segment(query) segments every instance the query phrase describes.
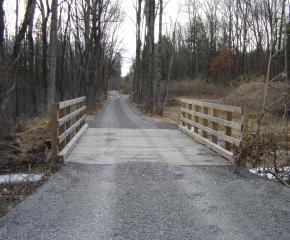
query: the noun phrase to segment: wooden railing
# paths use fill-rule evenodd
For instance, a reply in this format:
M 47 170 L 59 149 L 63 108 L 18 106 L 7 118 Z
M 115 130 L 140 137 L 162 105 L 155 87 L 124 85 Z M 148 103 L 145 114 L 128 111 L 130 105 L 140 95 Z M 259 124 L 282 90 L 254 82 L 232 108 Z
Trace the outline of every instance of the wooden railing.
M 86 118 L 86 97 L 80 97 L 82 98 L 75 99 L 54 104 L 52 104 L 51 112 L 52 118 L 52 157 L 54 161 L 60 160 L 64 161 L 70 154 L 82 135 L 83 135 L 88 128 L 88 126 L 85 122 Z
M 192 137 L 200 143 L 205 145 L 220 155 L 233 162 L 233 151 L 234 145 L 239 146 L 244 139 L 247 138 L 248 132 L 248 110 L 245 108 L 230 106 L 195 100 L 182 100 L 181 118 L 180 129 Z

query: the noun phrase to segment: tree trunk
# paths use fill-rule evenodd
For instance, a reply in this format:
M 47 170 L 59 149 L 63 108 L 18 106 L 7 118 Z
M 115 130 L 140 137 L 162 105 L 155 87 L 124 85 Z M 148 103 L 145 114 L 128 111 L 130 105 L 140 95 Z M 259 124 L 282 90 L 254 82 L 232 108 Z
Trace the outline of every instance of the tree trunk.
M 155 0 L 148 0 L 147 7 L 147 12 L 148 10 L 147 17 L 147 45 L 146 43 L 147 51 L 147 57 L 148 61 L 147 62 L 148 72 L 146 82 L 146 89 L 145 110 L 149 112 L 153 112 L 154 101 L 153 93 L 154 89 L 153 88 L 153 83 L 155 72 L 154 74 L 155 66 L 155 60 L 154 45 L 155 23 Z
M 56 78 L 57 58 L 57 34 L 58 14 L 58 0 L 52 0 L 52 11 L 51 22 L 50 43 L 50 63 L 48 77 L 48 81 L 47 102 L 47 109 L 49 113 L 50 111 L 50 107 L 56 100 Z
M 28 32 L 27 36 L 28 40 L 28 48 L 29 52 L 28 56 L 29 60 L 28 62 L 29 66 L 29 74 L 31 94 L 32 105 L 33 109 L 33 113 L 36 113 L 37 111 L 37 96 L 36 90 L 37 92 L 37 87 L 35 81 L 35 64 L 34 60 L 35 56 L 34 43 L 33 35 L 34 19 L 35 9 L 36 5 L 36 1 L 34 1 L 32 6 L 31 7 L 30 11 L 29 24 Z
M 137 13 L 136 32 L 136 57 L 134 75 L 134 81 L 133 85 L 134 97 L 134 101 L 138 102 L 139 103 L 141 99 L 140 85 L 141 78 L 140 80 L 141 72 L 141 65 L 140 67 L 141 59 L 141 18 L 142 4 L 142 0 L 138 0 Z
M 42 50 L 41 63 L 41 77 L 42 77 L 41 81 L 41 85 L 42 91 L 41 90 L 42 96 L 42 101 L 45 106 L 47 105 L 47 85 L 48 63 L 48 47 L 47 30 L 47 26 L 49 17 L 51 12 L 47 2 L 46 1 L 46 6 L 47 10 L 45 12 L 45 6 L 44 8 L 43 0 L 39 1 L 41 7 L 40 11 L 41 11 L 42 20 L 41 27 Z
M 155 110 L 156 112 L 155 113 L 162 116 L 163 114 L 163 108 L 161 96 L 161 91 L 162 71 L 162 35 L 163 29 L 162 31 L 163 23 L 163 0 L 159 0 L 159 5 L 160 9 L 159 16 L 159 33 L 158 50 L 156 75 L 156 94 Z
M 0 0 L 0 65 L 1 67 L 4 63 L 3 58 L 4 60 L 4 38 L 5 24 L 4 20 L 5 14 L 3 7 L 4 0 Z

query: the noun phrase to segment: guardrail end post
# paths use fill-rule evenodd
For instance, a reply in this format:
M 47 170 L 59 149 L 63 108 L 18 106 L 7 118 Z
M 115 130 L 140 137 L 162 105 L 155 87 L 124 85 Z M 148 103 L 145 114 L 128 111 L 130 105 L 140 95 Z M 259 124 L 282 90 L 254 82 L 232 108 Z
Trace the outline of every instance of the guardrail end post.
M 249 109 L 247 108 L 243 108 L 242 123 L 242 142 L 246 140 L 247 140 L 249 133 Z
M 52 161 L 56 163 L 59 159 L 59 154 L 58 137 L 58 115 L 59 105 L 55 103 L 51 105 L 51 120 L 52 142 Z

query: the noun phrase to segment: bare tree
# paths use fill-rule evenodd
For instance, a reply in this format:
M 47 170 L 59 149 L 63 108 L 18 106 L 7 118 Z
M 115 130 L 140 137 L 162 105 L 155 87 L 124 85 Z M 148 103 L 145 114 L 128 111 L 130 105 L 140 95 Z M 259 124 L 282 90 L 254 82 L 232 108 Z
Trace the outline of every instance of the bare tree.
M 163 115 L 163 108 L 161 92 L 162 71 L 162 48 L 163 20 L 163 0 L 159 0 L 159 32 L 158 45 L 156 61 L 157 62 L 156 66 L 155 79 L 156 83 L 155 96 L 155 113 L 159 115 Z
M 12 58 L 12 63 L 14 63 L 18 56 L 22 40 L 24 39 L 25 35 L 25 34 L 30 23 L 31 15 L 32 12 L 34 12 L 35 5 L 35 1 L 37 0 L 28 0 L 25 13 L 24 19 L 18 33 L 16 35 L 14 43 Z
M 29 70 L 29 74 L 31 89 L 31 94 L 33 111 L 34 113 L 37 112 L 37 99 L 36 95 L 35 78 L 35 65 L 34 58 L 35 60 L 34 41 L 33 37 L 34 19 L 36 5 L 36 1 L 33 1 L 33 2 L 30 9 L 29 18 L 29 24 L 27 36 L 28 40 L 28 49 L 29 53 L 28 54 Z
M 145 83 L 145 100 L 144 104 L 145 110 L 149 112 L 153 112 L 153 105 L 154 107 L 153 98 L 154 98 L 153 93 L 154 92 L 153 85 L 153 81 L 155 73 L 155 45 L 154 41 L 155 37 L 155 15 L 156 9 L 155 0 L 147 0 L 145 5 L 146 23 L 146 34 L 145 38 L 146 56 L 146 76 L 144 77 Z
M 49 3 L 49 2 L 50 1 L 46 0 L 44 4 L 44 0 L 40 0 L 39 3 L 40 4 L 39 9 L 40 9 L 42 22 L 41 23 L 41 30 L 42 48 L 41 67 L 41 74 L 42 72 L 41 79 L 41 87 L 43 94 L 41 95 L 45 96 L 42 100 L 46 106 L 47 102 L 47 85 L 48 61 L 48 44 L 47 33 L 48 35 L 47 27 L 51 11 Z
M 140 71 L 141 71 L 140 67 L 141 61 L 141 49 L 142 45 L 141 38 L 141 22 L 142 4 L 142 0 L 138 0 L 137 2 L 136 13 L 136 55 L 135 63 L 134 76 L 133 88 L 134 94 L 134 101 L 136 101 L 139 103 L 141 99 L 141 75 Z
M 5 24 L 4 19 L 5 13 L 3 7 L 4 0 L 0 0 L 0 66 L 4 65 L 3 64 L 4 52 L 4 38 Z
M 50 61 L 48 77 L 48 81 L 47 102 L 47 107 L 49 113 L 51 104 L 55 102 L 56 98 L 56 83 L 57 53 L 57 47 L 58 39 L 57 41 L 58 21 L 58 0 L 52 0 L 52 4 L 51 11 L 52 11 L 51 16 L 51 21 L 50 42 L 50 58 L 49 56 Z

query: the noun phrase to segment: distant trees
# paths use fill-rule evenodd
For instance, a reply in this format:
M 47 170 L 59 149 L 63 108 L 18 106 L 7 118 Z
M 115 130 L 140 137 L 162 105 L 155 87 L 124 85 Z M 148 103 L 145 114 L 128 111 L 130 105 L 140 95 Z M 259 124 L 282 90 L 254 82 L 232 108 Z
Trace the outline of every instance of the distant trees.
M 102 96 L 106 96 L 108 89 L 108 82 L 112 75 L 119 79 L 120 67 L 117 63 L 121 61 L 119 42 L 115 33 L 123 18 L 119 0 L 84 0 L 80 1 L 76 0 L 28 0 L 24 2 L 17 0 L 13 2 L 16 8 L 15 21 L 15 31 L 5 21 L 5 0 L 0 0 L 0 53 L 1 57 L 0 88 L 0 109 L 1 117 L 9 114 L 14 117 L 37 115 L 46 113 L 52 102 L 77 97 L 83 95 L 87 96 L 89 107 L 93 109 Z M 24 16 L 18 16 L 19 3 L 25 7 Z
M 231 81 L 233 84 L 235 79 L 248 80 L 251 73 L 258 74 L 266 74 L 269 52 L 283 48 L 283 22 L 286 12 L 286 0 L 280 0 L 224 0 L 220 1 L 216 0 L 186 0 L 185 9 L 188 15 L 188 22 L 183 25 L 178 24 L 164 36 L 162 29 L 163 1 L 159 0 L 154 1 L 148 0 L 143 0 L 143 6 L 139 0 L 137 15 L 137 47 L 136 51 L 134 91 L 135 99 L 144 104 L 146 110 L 162 114 L 159 108 L 160 103 L 166 94 L 166 74 L 160 74 L 160 66 L 162 72 L 171 73 L 170 78 L 175 80 L 200 78 L 206 81 L 216 81 L 216 76 L 223 80 L 222 82 Z M 153 7 L 155 1 L 155 20 L 159 20 L 159 37 L 154 42 L 154 47 L 152 43 L 152 24 L 150 18 Z M 146 22 L 146 27 L 144 31 L 144 39 L 140 39 L 140 7 L 142 7 Z M 167 54 L 166 58 L 160 57 L 160 51 Z M 174 56 L 172 64 L 168 64 L 170 56 Z M 170 35 L 174 32 L 174 38 Z M 278 72 L 279 66 L 275 66 Z M 149 92 L 150 88 L 154 95 Z
M 193 79 L 197 77 L 211 79 L 213 71 L 211 71 L 211 64 L 221 52 L 221 49 L 227 49 L 232 53 L 233 61 L 233 65 L 232 69 L 228 75 L 227 80 L 239 77 L 242 79 L 248 79 L 249 73 L 257 73 L 264 74 L 266 70 L 267 60 L 271 45 L 273 45 L 273 49 L 277 50 L 281 48 L 283 44 L 282 33 L 282 28 L 285 11 L 285 0 L 275 0 L 271 1 L 265 0 L 256 0 L 252 1 L 246 0 L 201 1 L 199 0 L 187 0 L 187 7 L 189 14 L 187 26 L 179 26 L 179 36 L 175 43 L 177 47 L 176 57 L 174 63 L 174 79 L 187 78 Z M 184 59 L 184 61 L 179 61 L 179 59 Z M 179 74 L 183 72 L 187 74 Z
M 162 79 L 162 55 L 162 41 L 163 37 L 162 33 L 163 23 L 163 0 L 144 0 L 144 6 L 142 6 L 142 0 L 138 0 L 136 8 L 136 45 L 137 43 L 136 51 L 136 55 L 134 79 L 134 99 L 140 103 L 142 103 L 145 110 L 149 112 L 154 112 L 160 114 L 163 112 L 163 101 L 164 97 L 162 95 Z M 142 49 L 141 30 L 141 14 L 142 8 L 145 18 L 145 26 L 144 43 Z M 156 29 L 155 25 L 156 21 L 156 14 L 159 9 L 159 31 L 158 44 L 155 43 L 155 35 Z

